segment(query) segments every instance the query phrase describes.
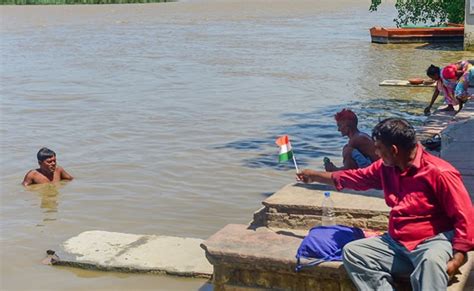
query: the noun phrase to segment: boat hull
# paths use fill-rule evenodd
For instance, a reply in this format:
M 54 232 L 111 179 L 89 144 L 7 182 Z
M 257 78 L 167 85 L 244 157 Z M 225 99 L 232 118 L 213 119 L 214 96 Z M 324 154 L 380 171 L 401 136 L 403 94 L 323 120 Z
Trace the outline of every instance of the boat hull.
M 381 44 L 395 43 L 462 43 L 464 39 L 464 26 L 456 26 L 454 27 L 430 28 L 394 28 L 372 27 L 370 30 L 371 38 L 373 43 L 383 43 Z

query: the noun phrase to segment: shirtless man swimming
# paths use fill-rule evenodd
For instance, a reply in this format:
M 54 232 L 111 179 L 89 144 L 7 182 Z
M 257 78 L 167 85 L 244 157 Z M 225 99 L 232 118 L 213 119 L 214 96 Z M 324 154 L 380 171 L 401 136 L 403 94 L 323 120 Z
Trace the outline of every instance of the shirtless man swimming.
M 24 186 L 28 186 L 34 184 L 54 183 L 58 182 L 62 180 L 71 180 L 74 178 L 61 167 L 56 165 L 56 156 L 55 152 L 47 148 L 41 148 L 37 154 L 38 163 L 40 167 L 34 170 L 31 170 L 26 174 L 22 183 Z
M 335 115 L 335 119 L 337 123 L 338 129 L 342 136 L 347 136 L 349 139 L 348 143 L 344 146 L 342 153 L 343 159 L 343 167 L 336 167 L 329 159 L 325 158 L 324 164 L 326 172 L 332 172 L 340 170 L 363 168 L 368 166 L 373 162 L 379 159 L 375 152 L 375 146 L 371 136 L 359 131 L 358 126 L 358 119 L 354 112 L 348 109 L 344 109 Z

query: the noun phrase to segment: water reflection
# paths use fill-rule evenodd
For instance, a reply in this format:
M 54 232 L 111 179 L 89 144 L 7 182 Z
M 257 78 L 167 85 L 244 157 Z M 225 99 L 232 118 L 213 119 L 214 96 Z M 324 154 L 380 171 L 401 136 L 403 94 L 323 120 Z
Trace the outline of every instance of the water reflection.
M 65 182 L 61 182 L 63 183 L 51 184 L 52 183 L 44 184 L 32 185 L 27 187 L 28 191 L 36 193 L 40 199 L 40 207 L 43 213 L 43 223 L 57 220 L 57 216 L 59 201 L 59 197 L 60 193 L 59 190 Z M 45 226 L 42 224 L 38 224 L 38 226 Z

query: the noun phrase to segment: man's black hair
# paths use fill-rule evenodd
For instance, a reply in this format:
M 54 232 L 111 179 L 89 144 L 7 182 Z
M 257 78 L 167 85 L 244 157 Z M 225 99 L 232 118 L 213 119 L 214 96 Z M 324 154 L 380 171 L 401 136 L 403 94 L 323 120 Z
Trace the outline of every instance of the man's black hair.
M 395 145 L 399 148 L 406 150 L 412 150 L 416 145 L 416 134 L 415 130 L 411 124 L 407 120 L 399 118 L 387 118 L 378 123 L 374 128 L 372 132 L 372 138 L 381 142 L 386 146 L 390 147 L 391 145 Z
M 41 162 L 49 158 L 56 156 L 56 153 L 53 151 L 45 147 L 43 147 L 38 151 L 37 156 L 38 161 Z
M 432 77 L 432 76 L 436 75 L 440 76 L 440 68 L 431 64 L 428 68 L 426 72 L 426 73 L 428 77 Z

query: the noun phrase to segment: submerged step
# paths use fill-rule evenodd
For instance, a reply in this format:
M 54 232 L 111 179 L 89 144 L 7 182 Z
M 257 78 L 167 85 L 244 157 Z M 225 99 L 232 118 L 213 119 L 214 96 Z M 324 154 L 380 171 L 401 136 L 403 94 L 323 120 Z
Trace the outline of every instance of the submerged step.
M 109 271 L 156 273 L 160 273 L 172 275 L 209 278 L 214 270 L 205 257 L 205 252 L 199 247 L 203 240 L 194 238 L 188 238 L 153 235 L 141 235 L 102 231 L 87 231 L 65 241 L 56 253 L 59 257 L 58 261 L 53 261 L 53 265 L 64 265 L 68 266 Z

